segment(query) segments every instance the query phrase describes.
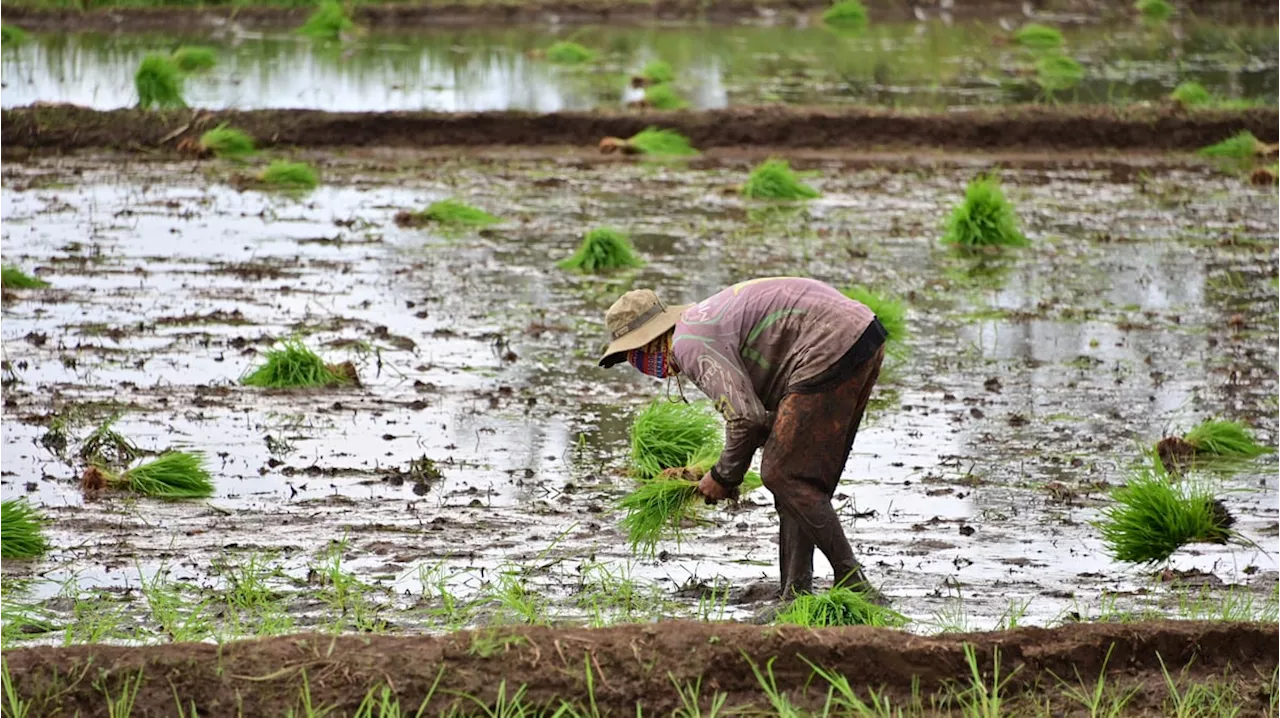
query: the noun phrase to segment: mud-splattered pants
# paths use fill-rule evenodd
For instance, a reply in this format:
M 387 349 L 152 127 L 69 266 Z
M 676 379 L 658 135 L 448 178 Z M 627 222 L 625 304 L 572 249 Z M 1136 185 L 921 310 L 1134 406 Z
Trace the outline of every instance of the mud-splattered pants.
M 823 553 L 834 569 L 836 585 L 856 585 L 866 580 L 831 503 L 884 358 L 884 349 L 882 345 L 845 380 L 816 393 L 795 393 L 786 395 L 778 406 L 771 433 L 763 449 L 761 473 L 764 485 L 772 492 L 780 521 L 780 547 L 779 558 L 783 596 L 811 592 L 813 584 L 813 554 L 815 547 Z

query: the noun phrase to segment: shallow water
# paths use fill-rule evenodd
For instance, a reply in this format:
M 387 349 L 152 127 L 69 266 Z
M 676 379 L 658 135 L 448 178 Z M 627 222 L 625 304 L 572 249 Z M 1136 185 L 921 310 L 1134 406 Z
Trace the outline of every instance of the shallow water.
M 342 44 L 314 42 L 287 33 L 264 35 L 238 29 L 234 23 L 209 29 L 210 35 L 188 38 L 154 35 L 48 34 L 2 51 L 3 107 L 23 106 L 36 102 L 67 102 L 108 110 L 137 104 L 132 78 L 140 60 L 149 52 L 168 52 L 184 42 L 212 45 L 220 52 L 216 69 L 187 79 L 185 96 L 191 106 L 211 109 L 309 108 L 336 111 L 425 110 L 452 111 L 511 110 L 550 111 L 621 107 L 643 94 L 630 86 L 630 76 L 654 58 L 669 61 L 678 74 L 674 87 L 695 109 L 769 103 L 850 104 L 929 109 L 1027 102 L 1040 97 L 1030 53 L 1004 43 L 1011 31 L 1028 20 L 1023 16 L 947 23 L 941 21 L 878 23 L 859 36 L 838 35 L 820 27 L 716 27 L 684 26 L 644 28 L 585 27 L 559 33 L 544 27 L 428 31 L 411 35 L 371 34 Z M 1273 103 L 1277 92 L 1277 50 L 1274 35 L 1266 26 L 1224 26 L 1208 20 L 1155 29 L 1132 24 L 1064 25 L 1067 51 L 1086 68 L 1080 87 L 1054 96 L 1058 102 L 1106 103 L 1159 100 L 1181 81 L 1194 79 L 1221 96 Z M 559 39 L 574 39 L 599 52 L 597 62 L 584 67 L 556 66 L 530 55 Z

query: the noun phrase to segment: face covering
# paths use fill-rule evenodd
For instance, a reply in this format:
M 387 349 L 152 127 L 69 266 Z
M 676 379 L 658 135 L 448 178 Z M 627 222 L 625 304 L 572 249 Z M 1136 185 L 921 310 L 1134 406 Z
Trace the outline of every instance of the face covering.
M 673 332 L 668 332 L 639 349 L 628 351 L 627 358 L 629 363 L 644 374 L 660 378 L 664 378 L 675 375 L 678 371 L 673 360 L 672 344 Z

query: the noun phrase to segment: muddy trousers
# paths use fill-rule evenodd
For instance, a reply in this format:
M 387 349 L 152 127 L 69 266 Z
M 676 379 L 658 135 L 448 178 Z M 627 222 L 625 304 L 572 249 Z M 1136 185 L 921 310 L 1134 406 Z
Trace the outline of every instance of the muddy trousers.
M 836 585 L 858 585 L 866 581 L 831 502 L 883 362 L 884 350 L 881 346 L 873 356 L 858 366 L 849 378 L 820 392 L 786 395 L 778 407 L 772 430 L 763 450 L 761 475 L 765 486 L 772 492 L 780 521 L 780 560 L 782 597 L 813 591 L 813 549 L 821 550 L 834 569 Z

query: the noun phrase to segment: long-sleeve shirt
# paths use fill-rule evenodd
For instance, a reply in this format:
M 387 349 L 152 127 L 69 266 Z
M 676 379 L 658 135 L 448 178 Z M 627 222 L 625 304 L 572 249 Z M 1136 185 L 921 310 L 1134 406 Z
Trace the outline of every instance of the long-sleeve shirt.
M 788 391 L 819 378 L 848 352 L 875 318 L 871 310 L 824 283 L 806 278 L 779 277 L 750 280 L 730 287 L 683 311 L 674 331 L 673 350 L 678 368 L 713 401 L 726 422 L 726 442 L 713 473 L 728 486 L 738 485 L 749 467 L 755 451 L 766 441 L 772 425 L 772 414 Z

